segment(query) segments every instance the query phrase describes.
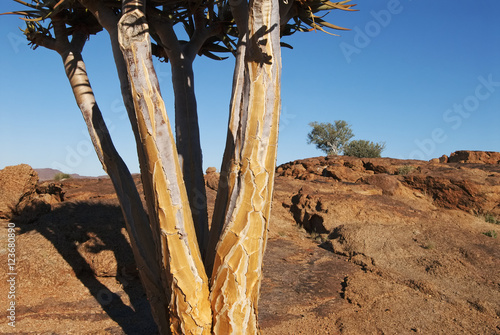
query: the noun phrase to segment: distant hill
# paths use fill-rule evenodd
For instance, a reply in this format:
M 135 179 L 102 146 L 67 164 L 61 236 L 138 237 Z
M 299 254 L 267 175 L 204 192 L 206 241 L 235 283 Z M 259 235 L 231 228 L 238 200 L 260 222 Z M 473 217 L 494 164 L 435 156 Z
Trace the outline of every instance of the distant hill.
M 55 176 L 59 173 L 64 173 L 61 171 L 56 169 L 46 168 L 35 168 L 37 169 L 33 169 L 38 173 L 39 179 L 40 181 L 53 180 Z M 77 179 L 82 178 L 86 178 L 88 177 L 82 176 L 78 174 L 70 174 L 71 178 Z

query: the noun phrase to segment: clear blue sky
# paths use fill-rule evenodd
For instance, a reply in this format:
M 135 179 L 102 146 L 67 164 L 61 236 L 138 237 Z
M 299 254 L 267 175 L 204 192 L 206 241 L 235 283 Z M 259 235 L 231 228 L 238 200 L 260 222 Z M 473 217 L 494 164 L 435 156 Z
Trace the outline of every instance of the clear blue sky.
M 333 23 L 353 29 L 335 37 L 318 32 L 298 34 L 284 40 L 294 46 L 294 50 L 283 49 L 282 102 L 282 115 L 278 154 L 278 164 L 297 159 L 323 155 L 314 146 L 305 144 L 311 121 L 328 122 L 344 119 L 351 124 L 356 139 L 387 142 L 383 157 L 429 159 L 463 149 L 500 151 L 500 2 L 496 0 L 419 1 L 415 0 L 386 1 L 358 0 L 357 12 L 333 12 L 326 18 Z M 60 58 L 55 52 L 41 48 L 30 50 L 19 28 L 23 23 L 12 15 L 0 18 L 0 107 L 0 167 L 22 163 L 27 163 L 36 168 L 49 167 L 58 168 L 64 172 L 95 176 L 104 174 L 91 145 L 83 120 L 72 95 Z M 199 58 L 195 62 L 195 86 L 197 92 L 205 167 L 216 166 L 219 170 L 225 141 L 233 66 L 233 59 L 220 62 Z M 106 34 L 102 33 L 91 38 L 84 50 L 84 56 L 92 85 L 117 147 L 132 172 L 139 172 L 132 133 L 122 105 L 119 87 Z M 170 87 L 170 64 L 160 64 L 157 68 L 169 114 L 173 114 L 173 97 Z M 13 1 L 3 0 L 0 5 L 0 13 L 12 10 Z

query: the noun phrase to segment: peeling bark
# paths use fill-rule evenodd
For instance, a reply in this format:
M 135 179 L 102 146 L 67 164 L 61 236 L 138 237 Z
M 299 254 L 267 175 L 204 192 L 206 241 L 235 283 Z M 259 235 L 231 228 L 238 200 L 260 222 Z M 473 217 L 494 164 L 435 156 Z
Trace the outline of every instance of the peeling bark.
M 211 293 L 211 301 L 213 314 L 213 333 L 218 334 L 258 334 L 257 308 L 262 274 L 262 261 L 266 244 L 274 181 L 280 107 L 280 83 L 281 65 L 279 23 L 279 6 L 276 0 L 254 0 L 249 3 L 248 26 L 247 33 L 241 45 L 242 49 L 235 73 L 228 137 L 223 165 L 224 179 L 221 188 L 226 190 L 217 199 L 218 212 L 214 215 L 215 224 L 220 227 L 220 237 L 216 249 L 213 266 Z
M 155 11 L 150 8 L 148 12 L 148 20 L 160 38 L 162 46 L 170 61 L 171 65 L 173 89 L 174 89 L 176 142 L 180 165 L 183 172 L 183 176 L 193 216 L 199 246 L 203 259 L 205 256 L 209 237 L 207 202 L 204 177 L 203 172 L 202 155 L 196 98 L 194 87 L 194 80 L 193 63 L 199 49 L 206 39 L 214 34 L 211 29 L 205 29 L 197 30 L 192 39 L 186 44 L 181 45 L 170 21 L 164 19 Z
M 234 181 L 229 184 L 231 165 L 234 160 L 237 134 L 240 120 L 240 114 L 239 112 L 242 108 L 243 84 L 245 80 L 245 58 L 248 39 L 247 28 L 248 30 L 248 3 L 245 1 L 230 2 L 232 12 L 238 27 L 239 33 L 239 43 L 237 49 L 235 65 L 233 76 L 232 92 L 230 106 L 230 112 L 226 144 L 222 162 L 219 183 L 212 221 L 207 252 L 205 260 L 205 266 L 207 270 L 207 275 L 210 277 L 212 273 L 216 247 L 220 237 L 225 220 L 226 209 L 228 204 L 228 199 L 230 191 L 229 186 L 234 185 Z
M 128 4 L 123 2 L 124 12 L 118 26 L 120 44 L 128 71 L 141 141 L 147 158 L 146 170 L 142 170 L 143 179 L 148 179 L 154 190 L 154 214 L 159 220 L 162 255 L 162 265 L 167 274 L 167 289 L 171 292 L 170 301 L 170 320 L 172 332 L 176 334 L 209 334 L 211 327 L 211 313 L 207 278 L 196 239 L 196 235 L 175 143 L 159 88 L 157 77 L 152 63 L 148 27 L 144 14 L 140 9 L 125 10 Z
M 230 115 L 228 127 L 228 131 L 221 169 L 219 183 L 210 232 L 208 248 L 205 263 L 207 271 L 207 275 L 211 276 L 217 243 L 218 243 L 226 219 L 226 215 L 230 194 L 238 194 L 232 189 L 236 186 L 234 179 L 235 175 L 230 173 L 233 169 L 232 165 L 235 164 L 235 152 L 238 129 L 240 121 L 240 115 L 239 111 L 243 108 L 242 104 L 243 84 L 245 80 L 245 60 L 247 37 L 245 33 L 241 38 L 237 51 L 234 75 L 233 80 L 233 87 L 230 108 Z

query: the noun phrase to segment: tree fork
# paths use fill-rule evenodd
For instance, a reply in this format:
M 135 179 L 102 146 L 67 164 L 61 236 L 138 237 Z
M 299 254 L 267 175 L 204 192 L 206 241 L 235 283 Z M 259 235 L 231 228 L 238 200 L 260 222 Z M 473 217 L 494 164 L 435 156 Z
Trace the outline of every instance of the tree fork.
M 148 22 L 161 40 L 161 44 L 171 63 L 172 79 L 175 103 L 175 112 L 176 144 L 184 180 L 193 216 L 199 246 L 203 259 L 205 256 L 209 237 L 207 202 L 202 160 L 203 160 L 200 137 L 196 98 L 194 87 L 194 78 L 193 63 L 199 49 L 205 40 L 214 34 L 214 29 L 197 29 L 194 37 L 186 44 L 181 44 L 176 35 L 171 22 L 160 16 L 158 11 L 148 8 Z

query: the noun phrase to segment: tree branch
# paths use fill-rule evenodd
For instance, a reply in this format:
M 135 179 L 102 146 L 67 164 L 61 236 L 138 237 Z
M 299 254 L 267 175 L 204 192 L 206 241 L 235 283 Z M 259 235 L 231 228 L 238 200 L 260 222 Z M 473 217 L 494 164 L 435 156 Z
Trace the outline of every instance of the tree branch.
M 156 34 L 159 37 L 161 45 L 167 54 L 168 58 L 172 59 L 180 54 L 181 50 L 181 46 L 173 28 L 172 22 L 167 18 L 163 16 L 161 11 L 153 7 L 148 6 L 147 9 L 148 22 L 150 27 Z
M 143 13 L 145 13 L 146 5 L 146 0 L 122 0 L 122 16 L 137 9 L 141 11 Z
M 58 52 L 61 56 L 62 55 L 70 50 L 71 46 L 69 42 L 66 26 L 64 22 L 63 21 L 53 17 L 52 21 L 54 28 L 55 42 L 54 46 L 54 50 Z
M 117 29 L 117 25 L 119 18 L 112 9 L 105 5 L 102 1 L 92 0 L 79 0 L 81 4 L 91 12 L 95 16 L 98 21 L 100 25 L 108 31 L 115 30 Z
M 235 21 L 238 29 L 240 39 L 247 31 L 248 27 L 248 22 L 249 8 L 247 0 L 229 0 L 230 7 Z
M 41 46 L 51 50 L 57 51 L 57 43 L 56 39 L 38 32 L 31 35 L 33 36 L 28 37 L 28 39 L 35 47 L 37 46 Z
M 70 44 L 71 46 L 71 50 L 74 52 L 81 53 L 86 42 L 88 37 L 88 35 L 80 31 L 75 31 L 73 34 L 72 39 Z
M 294 1 L 295 0 L 288 0 L 288 2 L 286 3 L 280 1 L 280 25 L 282 26 L 286 24 L 291 19 L 298 14 L 297 8 L 293 7 Z

